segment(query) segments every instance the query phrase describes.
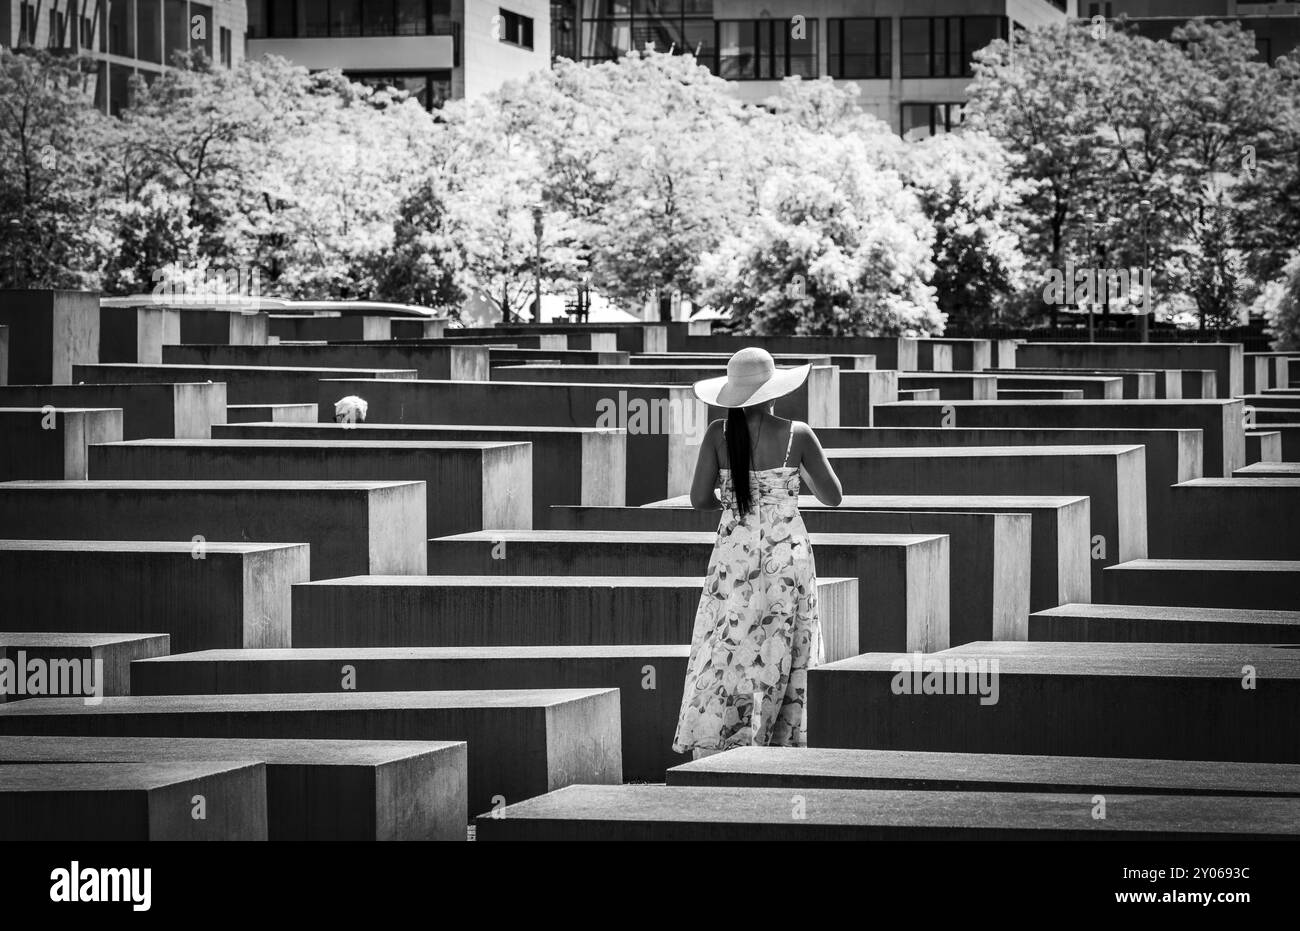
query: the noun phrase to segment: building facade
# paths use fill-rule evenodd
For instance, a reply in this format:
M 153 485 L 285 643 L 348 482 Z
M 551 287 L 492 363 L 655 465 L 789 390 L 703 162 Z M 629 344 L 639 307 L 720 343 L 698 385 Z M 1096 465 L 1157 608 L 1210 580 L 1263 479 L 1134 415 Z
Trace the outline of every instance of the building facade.
M 974 52 L 996 39 L 1007 37 L 1012 29 L 1059 23 L 1077 15 L 1077 0 L 556 0 L 551 5 L 555 55 L 590 62 L 614 60 L 632 50 L 689 51 L 709 70 L 735 83 L 736 94 L 747 102 L 760 102 L 772 96 L 785 76 L 828 77 L 859 87 L 861 106 L 909 137 L 947 131 L 959 120 Z
M 209 0 L 203 3 L 186 0 L 0 0 L 0 46 L 46 48 L 70 54 L 87 56 L 97 63 L 94 93 L 95 105 L 108 113 L 118 113 L 128 103 L 130 77 L 140 75 L 147 83 L 163 71 L 174 55 L 201 49 L 217 66 L 236 67 L 244 58 L 245 0 Z
M 1103 0 L 1085 0 L 1080 5 L 1080 15 L 1089 18 L 1103 16 L 1109 19 L 1124 16 L 1134 23 L 1140 33 L 1154 39 L 1169 39 L 1175 28 L 1194 17 L 1203 17 L 1211 21 L 1235 21 L 1254 33 L 1256 46 L 1262 60 L 1270 63 L 1300 46 L 1300 0 L 1266 3 L 1247 3 L 1234 0 Z
M 355 80 L 407 90 L 432 109 L 448 99 L 477 96 L 551 64 L 550 3 L 546 0 L 248 0 L 247 54 L 252 57 L 274 53 L 311 69 L 339 68 Z

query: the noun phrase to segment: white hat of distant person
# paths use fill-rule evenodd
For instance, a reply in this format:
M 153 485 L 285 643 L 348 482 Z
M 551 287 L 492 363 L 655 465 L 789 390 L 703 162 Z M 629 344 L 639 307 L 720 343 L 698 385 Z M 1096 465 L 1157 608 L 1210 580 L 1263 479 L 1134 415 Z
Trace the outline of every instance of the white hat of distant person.
M 708 405 L 725 409 L 749 407 L 767 402 L 796 391 L 808 377 L 812 363 L 786 369 L 777 367 L 771 353 L 758 347 L 748 347 L 735 352 L 727 363 L 727 375 L 696 382 L 693 387 L 697 397 Z
M 356 423 L 365 421 L 368 408 L 368 404 L 363 398 L 354 395 L 344 397 L 335 403 L 335 423 Z

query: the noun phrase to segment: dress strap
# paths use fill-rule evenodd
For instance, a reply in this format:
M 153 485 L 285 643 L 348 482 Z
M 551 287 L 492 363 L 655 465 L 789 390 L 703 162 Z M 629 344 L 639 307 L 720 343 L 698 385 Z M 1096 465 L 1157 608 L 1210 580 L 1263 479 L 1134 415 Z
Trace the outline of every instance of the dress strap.
M 783 467 L 788 467 L 788 462 L 792 444 L 794 428 L 794 421 L 791 421 L 790 424 L 788 441 L 783 462 Z

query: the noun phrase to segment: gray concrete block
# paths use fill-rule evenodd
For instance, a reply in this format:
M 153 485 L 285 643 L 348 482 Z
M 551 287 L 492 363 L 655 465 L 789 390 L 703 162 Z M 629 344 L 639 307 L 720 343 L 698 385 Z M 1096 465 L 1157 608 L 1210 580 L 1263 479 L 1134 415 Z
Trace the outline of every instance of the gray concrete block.
M 1186 643 L 1300 643 L 1300 611 L 1292 611 L 1152 605 L 1069 604 L 1031 614 L 1029 621 L 1029 639 L 1039 641 L 1167 642 Z
M 99 301 L 97 292 L 28 289 L 0 291 L 0 324 L 8 328 L 8 383 L 13 384 L 68 384 L 73 381 L 73 369 L 76 364 L 97 362 L 100 337 Z
M 424 484 L 417 482 L 382 482 L 92 481 L 81 483 L 57 482 L 0 482 L 0 535 L 28 539 L 83 540 L 171 540 L 193 546 L 196 536 L 207 541 L 238 540 L 311 544 L 311 569 L 316 579 L 363 573 L 425 573 L 427 534 L 424 518 Z
M 860 590 L 870 590 L 870 599 L 859 599 L 854 631 L 829 629 L 823 622 L 827 657 L 853 655 L 890 643 L 901 649 L 943 650 L 950 642 L 949 552 L 945 537 L 918 533 L 812 534 L 812 544 L 818 571 L 827 576 L 857 578 Z M 709 566 L 716 538 L 716 533 L 575 532 L 545 531 L 471 533 L 429 540 L 429 565 L 442 575 L 508 576 L 650 576 L 687 577 Z M 1028 562 L 1024 566 L 1023 604 L 1028 613 Z M 990 617 L 974 618 L 974 627 L 992 626 Z M 966 602 L 956 602 L 964 613 Z
M 470 811 L 487 810 L 499 795 L 507 803 L 575 783 L 620 783 L 622 778 L 618 691 L 613 689 L 400 691 L 251 695 L 118 697 L 89 707 L 74 699 L 37 699 L 0 705 L 0 734 L 79 736 L 463 741 L 468 744 L 468 799 Z
M 176 651 L 225 647 L 272 647 L 289 645 L 290 585 L 310 579 L 309 549 L 304 544 L 122 542 L 110 541 L 0 540 L 0 575 L 16 581 L 4 590 L 0 626 L 26 631 L 98 633 L 167 632 Z
M 339 692 L 346 685 L 358 691 L 443 691 L 473 689 L 563 689 L 618 688 L 620 709 L 623 778 L 632 781 L 662 781 L 666 770 L 684 758 L 671 750 L 681 702 L 690 649 L 689 645 L 599 645 L 420 648 L 374 648 L 206 651 L 179 655 L 169 662 L 142 661 L 132 667 L 134 695 Z
M 1300 561 L 1256 559 L 1187 559 L 1146 559 L 1134 560 L 1107 568 L 1101 590 L 1107 603 L 1143 604 L 1290 610 L 1300 609 Z
M 169 655 L 170 635 L 147 633 L 84 633 L 0 630 L 0 647 L 13 667 L 8 687 L 0 688 L 9 700 L 57 694 L 74 694 L 131 695 L 131 662 Z M 56 678 L 69 688 L 64 688 L 51 681 Z M 81 684 L 66 677 L 76 677 L 79 671 Z M 34 684 L 39 688 L 34 694 L 31 688 Z M 36 679 L 39 670 L 45 674 Z
M 72 380 L 91 384 L 134 383 L 225 382 L 227 390 L 227 402 L 234 404 L 297 403 L 308 402 L 318 398 L 317 381 L 331 378 L 370 379 L 414 379 L 415 370 L 365 369 L 324 369 L 300 367 L 170 365 L 141 365 L 126 363 L 95 365 L 74 365 Z
M 370 480 L 420 481 L 426 490 L 426 527 L 431 536 L 489 528 L 529 529 L 532 522 L 532 448 L 526 443 L 432 441 L 420 442 L 345 440 L 216 439 L 212 440 L 143 440 L 98 445 L 91 448 L 89 477 L 98 480 L 270 480 L 279 481 Z
M 263 762 L 266 772 L 267 839 L 274 841 L 312 841 L 465 840 L 467 819 L 466 744 L 458 741 L 196 738 L 166 737 L 0 736 L 0 768 L 17 763 L 191 763 L 236 759 Z
M 87 448 L 91 444 L 122 440 L 122 411 L 118 409 L 36 408 L 0 408 L 0 437 L 4 437 L 4 446 L 0 453 L 0 480 L 29 479 L 52 479 L 85 480 L 87 476 Z
M 117 408 L 123 411 L 122 439 L 165 438 L 209 438 L 213 424 L 226 423 L 226 387 L 224 383 L 60 385 L 0 386 L 0 407 L 18 407 Z
M 265 765 L 255 762 L 181 762 L 173 763 L 138 763 L 14 764 L 0 766 L 0 832 L 8 841 L 115 842 L 162 841 L 265 841 L 267 836 Z M 203 798 L 204 818 L 194 818 L 198 796 Z

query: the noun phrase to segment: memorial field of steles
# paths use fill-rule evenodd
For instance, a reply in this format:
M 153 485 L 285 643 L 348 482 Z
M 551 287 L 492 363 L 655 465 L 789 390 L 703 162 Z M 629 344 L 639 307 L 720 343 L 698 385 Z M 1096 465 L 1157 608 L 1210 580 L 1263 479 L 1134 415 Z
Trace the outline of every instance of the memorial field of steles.
M 13 824 L 34 784 L 55 798 L 23 814 L 23 830 L 48 838 L 417 839 L 1251 839 L 1300 837 L 1300 451 L 1260 434 L 1300 419 L 1300 382 L 1271 384 L 1281 365 L 1245 363 L 1240 344 L 1057 344 L 760 337 L 782 364 L 812 363 L 814 378 L 777 411 L 812 423 L 845 487 L 838 509 L 801 500 L 817 559 L 826 660 L 808 675 L 807 749 L 741 748 L 693 762 L 671 751 L 695 612 L 718 514 L 691 510 L 687 494 L 700 434 L 712 416 L 688 386 L 720 372 L 738 341 L 697 323 L 577 324 L 464 331 L 440 321 L 435 337 L 404 339 L 386 316 L 343 327 L 333 315 L 270 324 L 313 342 L 269 344 L 264 325 L 206 329 L 244 334 L 240 344 L 172 344 L 161 315 L 102 308 L 94 293 L 0 291 L 0 324 L 23 317 L 10 336 L 9 384 L 0 386 L 0 592 L 0 827 Z M 190 825 L 169 817 L 157 797 L 199 781 L 242 816 Z M 101 328 L 130 326 L 159 356 L 151 362 L 100 359 Z M 334 402 L 350 394 L 368 402 L 365 419 L 336 422 Z M 97 783 L 105 806 L 140 806 L 135 829 L 106 809 L 94 818 Z M 779 817 L 791 789 L 807 800 L 806 819 Z M 1104 821 L 1091 814 L 1097 794 L 1111 801 Z

